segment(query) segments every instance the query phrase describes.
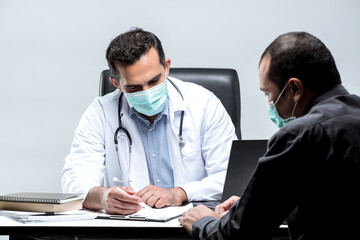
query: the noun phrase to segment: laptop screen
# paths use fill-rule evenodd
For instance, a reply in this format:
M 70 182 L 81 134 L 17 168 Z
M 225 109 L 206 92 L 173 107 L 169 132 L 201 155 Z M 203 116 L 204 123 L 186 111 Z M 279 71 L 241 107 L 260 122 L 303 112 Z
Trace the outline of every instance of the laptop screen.
M 226 200 L 233 195 L 242 196 L 243 193 L 255 169 L 259 159 L 261 157 L 265 154 L 267 146 L 267 140 L 234 140 L 232 144 L 231 150 L 225 182 L 221 202 Z

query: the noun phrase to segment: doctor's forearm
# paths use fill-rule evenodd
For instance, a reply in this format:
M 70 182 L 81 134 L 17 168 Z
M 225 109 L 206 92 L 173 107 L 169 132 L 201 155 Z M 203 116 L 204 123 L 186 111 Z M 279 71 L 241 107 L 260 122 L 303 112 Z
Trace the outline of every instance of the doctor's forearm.
M 104 208 L 103 201 L 105 192 L 108 191 L 108 188 L 102 187 L 93 187 L 88 193 L 83 203 L 83 207 L 86 208 L 90 209 L 99 210 Z

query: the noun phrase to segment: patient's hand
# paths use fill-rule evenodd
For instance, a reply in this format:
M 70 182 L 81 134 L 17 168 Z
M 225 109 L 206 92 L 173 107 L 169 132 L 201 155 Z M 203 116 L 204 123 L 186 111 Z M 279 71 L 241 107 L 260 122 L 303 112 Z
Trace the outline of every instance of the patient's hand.
M 215 212 L 203 205 L 199 205 L 184 212 L 180 218 L 178 220 L 181 225 L 185 228 L 188 233 L 192 235 L 192 226 L 195 221 L 206 216 L 211 216 L 217 218 L 221 217 L 215 213 Z
M 231 197 L 222 203 L 215 207 L 215 213 L 221 216 L 227 213 L 228 211 L 233 205 L 236 201 L 240 199 L 240 197 L 236 196 L 231 196 Z

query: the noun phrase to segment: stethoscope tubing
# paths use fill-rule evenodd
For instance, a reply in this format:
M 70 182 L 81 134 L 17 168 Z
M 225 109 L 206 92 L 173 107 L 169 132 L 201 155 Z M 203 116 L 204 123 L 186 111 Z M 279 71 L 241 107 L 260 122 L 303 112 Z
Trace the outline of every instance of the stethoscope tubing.
M 123 131 L 127 137 L 129 141 L 129 170 L 128 172 L 130 173 L 131 160 L 131 156 L 132 140 L 131 136 L 127 129 L 123 127 L 121 119 L 122 117 L 121 113 L 122 103 L 122 99 L 124 94 L 125 93 L 121 92 L 119 97 L 118 106 L 118 127 L 115 132 L 114 135 L 114 142 L 118 158 L 118 161 L 120 169 L 121 177 L 125 180 L 125 177 L 122 170 L 120 162 L 118 144 L 118 136 L 119 132 Z M 185 142 L 182 135 L 183 122 L 184 116 L 184 111 L 181 111 L 180 122 L 178 137 L 178 142 L 180 147 L 182 148 L 185 144 Z M 174 82 L 167 78 L 169 81 L 174 87 L 178 92 L 183 100 L 184 100 L 183 96 L 180 90 L 176 85 Z M 115 177 L 114 176 L 114 181 L 120 182 L 124 182 L 124 181 L 120 181 Z M 126 181 L 128 186 L 131 181 L 128 178 Z

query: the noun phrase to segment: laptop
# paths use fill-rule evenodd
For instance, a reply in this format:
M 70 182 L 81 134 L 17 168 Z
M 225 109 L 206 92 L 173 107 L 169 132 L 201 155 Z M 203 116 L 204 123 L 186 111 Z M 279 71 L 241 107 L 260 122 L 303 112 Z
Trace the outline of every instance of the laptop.
M 242 196 L 243 193 L 257 165 L 259 158 L 265 154 L 267 147 L 267 140 L 234 140 L 232 144 L 228 166 L 221 202 L 226 200 L 233 195 Z

